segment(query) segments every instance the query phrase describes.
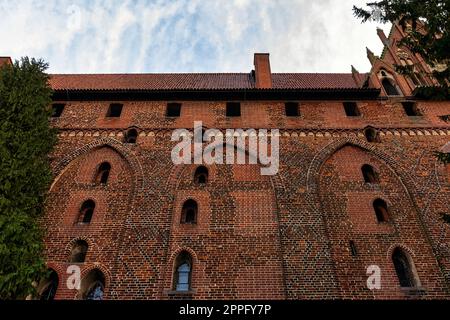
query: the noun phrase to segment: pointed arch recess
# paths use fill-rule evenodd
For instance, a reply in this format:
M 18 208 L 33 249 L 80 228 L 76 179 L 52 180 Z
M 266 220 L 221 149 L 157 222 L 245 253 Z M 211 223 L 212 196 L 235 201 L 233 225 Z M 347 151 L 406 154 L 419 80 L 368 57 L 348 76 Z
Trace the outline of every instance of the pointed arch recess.
M 87 144 L 84 146 L 67 154 L 64 158 L 57 162 L 53 169 L 54 179 L 50 188 L 50 192 L 54 186 L 69 167 L 74 160 L 92 151 L 92 150 L 104 147 L 109 147 L 118 153 L 130 167 L 133 173 L 133 184 L 136 189 L 136 193 L 143 190 L 144 177 L 143 168 L 137 157 L 130 151 L 128 147 L 124 146 L 122 142 L 112 138 L 105 137 Z

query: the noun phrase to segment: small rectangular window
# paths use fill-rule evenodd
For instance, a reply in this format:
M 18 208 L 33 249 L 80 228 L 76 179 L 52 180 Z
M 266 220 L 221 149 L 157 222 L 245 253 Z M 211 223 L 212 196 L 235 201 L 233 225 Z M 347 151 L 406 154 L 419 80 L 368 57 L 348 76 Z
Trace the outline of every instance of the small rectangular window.
M 421 115 L 417 108 L 415 103 L 413 102 L 402 102 L 402 105 L 407 116 L 413 117 L 416 116 L 421 116 Z
M 346 116 L 351 117 L 357 117 L 361 116 L 361 114 L 358 107 L 356 102 L 345 102 L 343 103 Z
M 122 112 L 123 106 L 123 104 L 113 103 L 112 105 L 111 103 L 107 113 L 107 117 L 110 118 L 116 118 L 120 117 Z
M 169 117 L 180 117 L 181 113 L 181 103 L 168 103 L 167 106 L 166 116 Z
M 62 114 L 64 110 L 65 106 L 65 104 L 53 104 L 52 107 L 52 118 L 57 118 L 61 117 Z
M 296 117 L 300 116 L 299 109 L 299 104 L 296 102 L 288 102 L 286 103 L 285 104 L 285 112 L 287 117 Z
M 228 102 L 226 106 L 226 116 L 229 117 L 240 117 L 241 115 L 241 106 L 239 102 Z

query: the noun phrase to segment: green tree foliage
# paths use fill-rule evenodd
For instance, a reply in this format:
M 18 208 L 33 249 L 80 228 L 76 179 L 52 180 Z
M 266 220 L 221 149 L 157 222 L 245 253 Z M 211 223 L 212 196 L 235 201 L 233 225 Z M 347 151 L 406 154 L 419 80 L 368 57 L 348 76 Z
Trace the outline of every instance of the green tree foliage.
M 38 224 L 38 218 L 43 214 L 45 197 L 51 180 L 51 173 L 48 156 L 56 142 L 56 131 L 50 127 L 49 122 L 52 91 L 48 84 L 48 77 L 45 73 L 48 65 L 42 61 L 37 61 L 33 59 L 23 58 L 12 65 L 5 65 L 0 68 L 0 250 L 0 299 L 22 299 L 33 292 L 32 282 L 40 279 L 45 273 L 45 266 L 43 251 L 42 231 Z
M 353 7 L 354 14 L 364 22 L 371 20 L 376 20 L 384 23 L 389 22 L 393 23 L 397 21 L 406 31 L 407 36 L 402 40 L 401 45 L 405 45 L 414 53 L 419 53 L 433 70 L 434 77 L 438 80 L 441 85 L 439 92 L 430 93 L 441 95 L 443 91 L 448 99 L 448 86 L 450 79 L 450 38 L 449 34 L 450 26 L 450 0 L 385 0 L 375 2 L 367 3 L 369 9 Z M 401 73 L 409 73 L 413 72 L 413 67 L 396 66 Z

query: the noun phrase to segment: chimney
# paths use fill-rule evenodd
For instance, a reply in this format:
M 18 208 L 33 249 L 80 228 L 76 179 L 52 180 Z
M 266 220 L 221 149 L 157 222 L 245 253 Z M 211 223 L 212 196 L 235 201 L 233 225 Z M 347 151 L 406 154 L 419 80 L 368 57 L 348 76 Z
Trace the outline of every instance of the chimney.
M 260 88 L 265 89 L 272 88 L 272 81 L 271 70 L 270 66 L 269 53 L 255 53 L 254 56 L 255 76 L 256 84 L 256 88 Z
M 7 64 L 12 65 L 12 61 L 11 57 L 0 57 L 0 67 Z

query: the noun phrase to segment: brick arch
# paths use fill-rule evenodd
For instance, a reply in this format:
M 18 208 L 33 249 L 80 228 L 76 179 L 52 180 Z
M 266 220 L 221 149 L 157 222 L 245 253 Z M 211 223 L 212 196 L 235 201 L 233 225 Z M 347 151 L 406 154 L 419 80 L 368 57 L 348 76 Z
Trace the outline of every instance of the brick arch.
M 102 272 L 103 276 L 104 276 L 105 282 L 104 286 L 105 290 L 104 293 L 106 294 L 108 288 L 110 288 L 111 280 L 111 274 L 109 269 L 105 266 L 101 264 L 95 263 L 96 264 L 89 265 L 89 266 L 82 269 L 80 274 L 81 282 L 82 283 L 84 279 L 88 276 L 90 272 L 96 269 Z M 74 296 L 74 300 L 81 300 L 81 289 L 75 292 Z
M 396 248 L 399 248 L 403 250 L 410 255 L 411 258 L 415 258 L 416 256 L 416 254 L 407 246 L 401 243 L 395 243 L 390 246 L 389 247 L 386 253 L 386 258 L 391 261 L 393 253 Z
M 415 200 L 418 194 L 416 186 L 414 182 L 408 173 L 398 165 L 395 159 L 378 149 L 376 145 L 355 137 L 347 137 L 338 139 L 330 143 L 317 153 L 309 166 L 307 174 L 307 190 L 306 197 L 311 210 L 321 216 L 322 224 L 325 234 L 328 234 L 325 228 L 326 223 L 321 212 L 319 194 L 319 185 L 320 171 L 323 165 L 330 157 L 341 149 L 346 146 L 353 146 L 361 149 L 373 155 L 386 165 L 394 174 L 402 186 L 408 198 L 411 203 L 417 217 L 421 229 L 427 241 L 436 256 L 438 249 L 433 246 L 430 233 L 426 227 L 425 218 L 420 214 L 420 210 Z M 389 248 L 388 256 L 392 255 L 392 251 L 397 247 L 402 248 L 413 257 L 415 256 L 413 252 L 406 247 L 400 244 L 394 244 Z M 328 255 L 331 255 L 331 247 L 330 240 L 327 238 Z M 389 202 L 383 197 L 387 203 Z M 437 263 L 440 265 L 439 260 Z
M 188 252 L 191 256 L 192 258 L 193 264 L 197 264 L 199 261 L 197 255 L 194 250 L 189 247 L 183 246 L 176 249 L 176 250 L 171 253 L 169 260 L 169 265 L 172 266 L 175 260 L 178 256 L 178 255 L 184 251 Z
M 180 178 L 190 165 L 174 165 L 169 175 L 166 186 L 168 190 L 177 190 Z M 284 193 L 284 185 L 281 179 L 279 171 L 276 175 L 270 176 L 266 176 L 269 178 L 273 188 L 275 192 L 275 200 L 280 195 Z M 247 149 L 241 150 L 245 152 L 247 156 L 251 155 Z M 224 146 L 225 148 L 228 144 L 224 142 Z M 258 164 L 254 164 L 260 166 L 261 166 L 258 159 Z M 232 146 L 236 149 L 238 149 L 237 146 Z M 194 159 L 194 154 L 192 154 L 192 159 Z M 195 166 L 200 166 L 202 164 L 198 164 Z M 203 164 L 205 166 L 208 168 L 208 165 Z M 217 166 L 216 164 L 213 165 Z
M 189 247 L 185 246 L 181 246 L 171 253 L 167 265 L 165 277 L 166 279 L 170 279 L 170 287 L 172 287 L 174 282 L 174 275 L 175 261 L 179 255 L 183 252 L 187 252 L 191 257 L 192 259 L 192 263 L 194 267 L 192 270 L 195 272 L 199 265 L 199 260 L 197 255 L 194 250 Z
M 81 240 L 86 242 L 88 245 L 88 252 L 93 250 L 96 246 L 93 240 L 88 236 L 79 236 L 75 238 L 74 238 L 67 244 L 65 248 L 66 258 L 66 262 L 68 261 L 71 256 L 73 247 L 76 242 Z
M 355 137 L 349 137 L 347 138 L 342 138 L 332 142 L 318 152 L 312 161 L 308 169 L 307 176 L 307 190 L 308 194 L 317 196 L 318 192 L 318 180 L 323 163 L 335 153 L 346 146 L 353 146 L 361 149 L 375 156 L 384 162 L 388 167 L 397 177 L 410 197 L 411 201 L 414 201 L 412 196 L 417 193 L 415 184 L 407 172 L 400 167 L 394 159 L 379 149 L 373 144 Z
M 53 170 L 54 176 L 55 177 L 51 186 L 50 191 L 59 180 L 74 160 L 96 149 L 104 147 L 109 147 L 118 153 L 126 162 L 130 167 L 133 173 L 133 184 L 137 190 L 136 192 L 143 190 L 144 184 L 144 173 L 142 165 L 138 159 L 131 151 L 131 150 L 118 140 L 107 137 L 103 137 L 92 142 L 68 154 L 61 160 L 57 163 Z

